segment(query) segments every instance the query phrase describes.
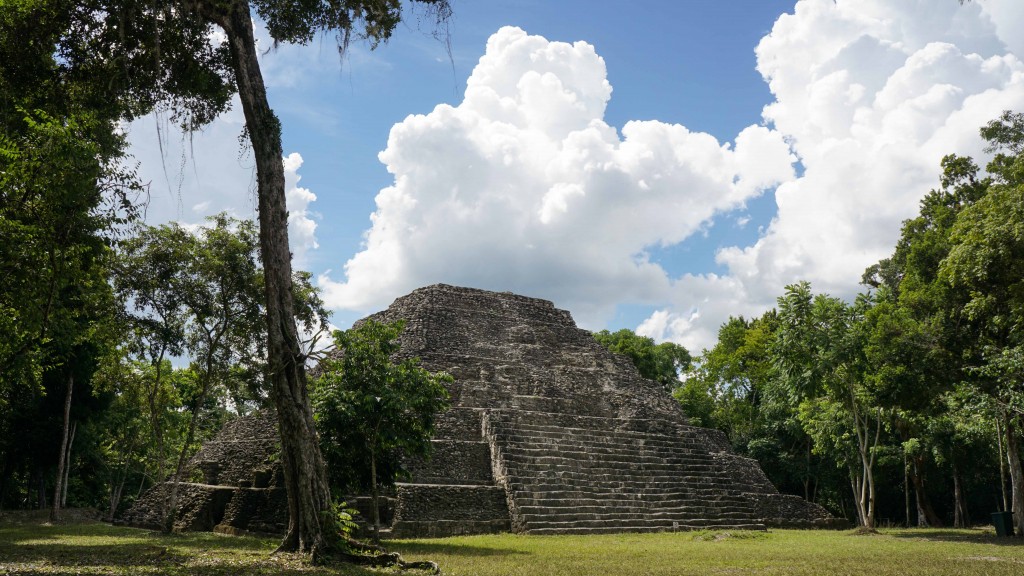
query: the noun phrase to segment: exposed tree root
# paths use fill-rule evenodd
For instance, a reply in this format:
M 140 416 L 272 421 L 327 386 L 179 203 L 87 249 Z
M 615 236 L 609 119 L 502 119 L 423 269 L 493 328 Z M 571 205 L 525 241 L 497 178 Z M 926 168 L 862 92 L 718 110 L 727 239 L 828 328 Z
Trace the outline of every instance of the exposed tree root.
M 441 571 L 437 563 L 430 561 L 406 562 L 399 553 L 385 551 L 383 547 L 363 542 L 346 537 L 331 546 L 318 546 L 314 548 L 311 555 L 312 561 L 316 564 L 347 563 L 376 568 L 396 568 L 402 571 L 411 570 L 426 571 L 433 575 L 440 575 Z
M 336 559 L 345 562 L 366 566 L 378 568 L 384 567 L 391 568 L 397 568 L 401 570 L 414 570 L 429 571 L 430 574 L 437 575 L 442 574 L 439 567 L 434 561 L 427 561 L 407 562 L 403 560 L 400 554 L 391 552 L 369 555 L 346 553 L 333 554 L 332 559 Z
M 383 553 L 387 553 L 387 550 L 380 546 L 346 537 L 344 542 L 350 550 L 374 554 Z

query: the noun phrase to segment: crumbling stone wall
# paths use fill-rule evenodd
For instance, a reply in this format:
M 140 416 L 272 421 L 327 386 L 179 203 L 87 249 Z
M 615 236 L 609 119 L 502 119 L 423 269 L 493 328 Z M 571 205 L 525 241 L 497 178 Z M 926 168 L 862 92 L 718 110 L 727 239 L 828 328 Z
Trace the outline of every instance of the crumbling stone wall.
M 277 460 L 280 448 L 275 412 L 270 410 L 256 413 L 246 418 L 239 418 L 227 423 L 214 439 L 204 444 L 187 466 L 190 471 L 197 470 L 199 474 L 192 473 L 186 477 L 202 475 L 201 483 L 213 485 L 232 486 L 268 487 L 280 484 L 282 478 L 274 477 L 282 472 Z
M 288 513 L 286 494 L 283 485 L 283 472 L 278 461 L 279 450 L 276 417 L 272 410 L 230 421 L 214 439 L 206 443 L 187 465 L 183 477 L 195 480 L 179 484 L 178 506 L 174 526 L 175 531 L 215 531 L 234 534 L 253 533 L 283 534 L 287 527 Z M 127 525 L 153 529 L 161 528 L 164 503 L 169 493 L 171 483 L 165 482 L 154 486 L 145 493 L 117 521 Z

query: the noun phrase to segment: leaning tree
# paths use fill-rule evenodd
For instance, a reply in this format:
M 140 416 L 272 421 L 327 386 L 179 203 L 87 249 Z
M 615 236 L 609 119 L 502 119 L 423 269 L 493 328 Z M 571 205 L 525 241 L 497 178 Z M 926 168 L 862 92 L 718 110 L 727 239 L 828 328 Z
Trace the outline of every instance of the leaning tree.
M 55 49 L 68 76 L 96 76 L 106 82 L 106 98 L 118 101 L 128 119 L 161 109 L 186 130 L 192 130 L 212 121 L 226 109 L 234 92 L 239 96 L 256 165 L 260 244 L 264 270 L 270 394 L 277 408 L 282 446 L 282 461 L 290 511 L 289 528 L 280 549 L 316 552 L 324 543 L 324 524 L 331 500 L 323 462 L 317 443 L 304 370 L 305 356 L 295 327 L 280 123 L 269 104 L 257 54 L 253 18 L 261 18 L 275 43 L 307 43 L 323 34 L 335 34 L 341 52 L 353 36 L 375 46 L 387 40 L 407 9 L 400 0 L 108 0 L 21 0 L 39 11 L 41 18 L 60 20 L 66 28 Z M 440 25 L 450 16 L 449 0 L 411 0 L 425 7 Z M 217 28 L 223 33 L 224 42 L 218 41 Z

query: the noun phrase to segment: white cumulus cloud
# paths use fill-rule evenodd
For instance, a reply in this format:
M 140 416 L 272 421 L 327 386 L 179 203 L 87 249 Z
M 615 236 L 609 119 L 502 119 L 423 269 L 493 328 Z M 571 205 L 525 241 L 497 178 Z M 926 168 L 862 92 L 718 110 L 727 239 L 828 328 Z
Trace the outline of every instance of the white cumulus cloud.
M 308 189 L 298 186 L 298 182 L 302 178 L 297 173 L 304 160 L 299 153 L 293 152 L 284 158 L 284 166 L 287 209 L 288 207 L 289 239 L 293 256 L 293 267 L 299 269 L 305 269 L 308 263 L 307 258 L 308 251 L 319 247 L 316 237 L 317 224 L 314 218 L 318 216 L 308 208 L 318 197 Z
M 804 0 L 797 3 L 794 14 L 781 16 L 757 48 L 758 66 L 776 100 L 764 109 L 764 118 L 792 144 L 805 169 L 801 177 L 781 184 L 775 192 L 778 214 L 756 244 L 722 249 L 716 259 L 728 268 L 728 276 L 687 276 L 674 281 L 673 305 L 658 311 L 641 325 L 645 333 L 659 339 L 672 339 L 694 348 L 713 344 L 715 332 L 729 314 L 756 314 L 772 305 L 786 283 L 809 279 L 817 289 L 848 297 L 855 293 L 864 268 L 890 254 L 897 239 L 901 221 L 916 214 L 920 198 L 938 183 L 940 158 L 949 153 L 984 157 L 978 128 L 1005 109 L 1024 109 L 1024 65 L 1021 60 L 1024 19 L 1017 0 L 991 0 L 960 6 L 957 2 L 860 0 Z
M 749 126 L 735 138 L 735 146 L 679 125 L 655 121 L 629 122 L 619 132 L 604 121 L 604 111 L 612 93 L 603 61 L 590 44 L 554 42 L 508 26 L 495 33 L 468 81 L 463 101 L 456 106 L 440 105 L 428 114 L 411 116 L 394 126 L 380 159 L 394 177 L 393 185 L 380 191 L 363 248 L 344 265 L 344 279 L 319 276 L 327 304 L 340 309 L 370 310 L 387 305 L 395 297 L 428 283 L 443 282 L 524 293 L 553 299 L 585 323 L 600 324 L 620 301 L 659 302 L 671 291 L 672 280 L 662 267 L 648 260 L 650 247 L 673 245 L 689 237 L 717 214 L 737 208 L 763 191 L 794 178 L 794 157 L 780 134 L 763 126 Z

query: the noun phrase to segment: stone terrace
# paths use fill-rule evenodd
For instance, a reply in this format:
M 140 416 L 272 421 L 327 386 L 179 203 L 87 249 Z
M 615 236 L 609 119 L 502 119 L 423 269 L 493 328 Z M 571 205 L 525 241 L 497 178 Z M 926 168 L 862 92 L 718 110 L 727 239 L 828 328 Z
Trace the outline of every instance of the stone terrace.
M 819 506 L 777 492 L 754 461 L 731 453 L 727 440 L 721 432 L 689 426 L 679 406 L 660 386 L 641 377 L 627 358 L 610 353 L 550 302 L 511 294 L 437 285 L 416 290 L 369 319 L 383 321 L 406 320 L 401 354 L 419 357 L 426 369 L 447 371 L 456 378 L 449 388 L 453 407 L 440 420 L 431 460 L 411 463 L 413 482 L 398 484 L 393 536 L 437 536 L 510 530 L 528 533 L 580 533 L 682 530 L 709 528 L 764 529 L 767 525 L 830 526 L 836 522 Z

